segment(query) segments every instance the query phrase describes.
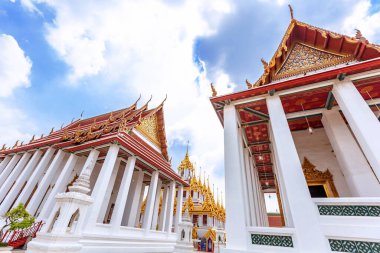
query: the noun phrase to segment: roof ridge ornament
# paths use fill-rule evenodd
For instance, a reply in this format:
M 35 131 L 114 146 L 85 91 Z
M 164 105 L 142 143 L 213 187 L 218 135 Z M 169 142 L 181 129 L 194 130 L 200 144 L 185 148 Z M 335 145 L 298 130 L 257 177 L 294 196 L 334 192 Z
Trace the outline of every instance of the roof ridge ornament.
M 216 97 L 217 96 L 217 92 L 213 84 L 214 83 L 210 83 L 210 85 L 212 93 L 212 97 Z
M 354 29 L 356 33 L 355 36 L 355 38 L 359 40 L 364 43 L 368 44 L 369 43 L 367 39 L 364 37 L 359 29 Z
M 268 66 L 268 62 L 266 61 L 262 58 L 261 57 L 261 62 L 263 65 L 264 69 Z
M 254 86 L 248 81 L 248 80 L 247 78 L 245 81 L 249 90 L 250 89 Z
M 294 18 L 293 9 L 291 5 L 292 4 L 288 4 L 289 9 L 291 18 L 293 21 Z

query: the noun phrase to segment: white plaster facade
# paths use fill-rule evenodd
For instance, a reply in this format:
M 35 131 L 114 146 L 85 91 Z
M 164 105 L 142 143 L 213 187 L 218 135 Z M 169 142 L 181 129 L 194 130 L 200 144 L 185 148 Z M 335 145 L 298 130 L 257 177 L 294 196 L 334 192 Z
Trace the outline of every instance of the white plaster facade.
M 316 252 L 314 253 L 331 252 L 331 243 L 335 241 L 365 242 L 369 245 L 380 245 L 380 215 L 356 215 L 332 213 L 328 215 L 320 209 L 341 207 L 350 208 L 380 208 L 380 188 L 377 166 L 377 161 L 380 157 L 378 145 L 380 138 L 380 122 L 367 104 L 374 101 L 365 101 L 352 81 L 380 73 L 379 70 L 347 77 L 342 81 L 334 80 L 323 84 L 332 86 L 332 91 L 337 99 L 338 105 L 332 108 L 324 108 L 317 111 L 289 114 L 285 114 L 281 100 L 281 96 L 302 92 L 297 88 L 225 103 L 223 108 L 225 149 L 226 201 L 226 231 L 228 236 L 227 245 L 223 252 Z M 241 130 L 242 123 L 235 107 L 264 99 L 268 108 L 268 124 L 274 169 L 278 183 L 281 200 L 285 226 L 280 228 L 267 227 L 264 205 L 261 200 L 262 192 L 261 187 L 258 183 L 257 168 L 251 151 L 245 152 L 248 143 L 244 134 Z M 311 198 L 301 165 L 305 156 L 315 165 L 317 170 L 322 172 L 327 169 L 331 172 L 339 197 L 331 198 Z M 322 128 L 312 129 L 312 134 L 307 130 L 291 131 L 287 121 L 293 117 L 306 117 L 316 113 L 322 115 Z M 254 241 L 265 236 L 283 241 L 276 246 Z M 302 88 L 306 91 L 320 87 L 320 82 Z M 343 121 L 339 109 L 349 123 Z M 289 238 L 291 245 L 285 243 Z M 364 252 L 378 252 L 369 250 Z

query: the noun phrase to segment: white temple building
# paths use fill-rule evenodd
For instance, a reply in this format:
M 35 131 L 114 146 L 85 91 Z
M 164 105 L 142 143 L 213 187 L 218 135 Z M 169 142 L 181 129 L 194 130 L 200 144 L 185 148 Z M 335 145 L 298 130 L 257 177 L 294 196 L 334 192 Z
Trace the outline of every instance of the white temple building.
M 0 215 L 4 214 L 13 207 L 21 203 L 25 204 L 27 211 L 45 223 L 37 236 L 27 246 L 27 253 L 48 252 L 100 252 L 173 252 L 177 242 L 177 232 L 181 223 L 182 205 L 178 206 L 174 215 L 174 204 L 177 198 L 182 198 L 183 187 L 188 185 L 171 167 L 168 157 L 163 114 L 163 103 L 156 108 L 148 110 L 148 103 L 137 109 L 137 101 L 131 107 L 90 118 L 77 120 L 57 131 L 52 130 L 48 137 L 34 138 L 27 144 L 17 142 L 13 147 L 8 148 L 4 146 L 0 153 Z M 146 196 L 146 207 L 141 215 L 141 204 Z M 159 198 L 164 199 L 159 207 Z M 19 238 L 25 243 L 26 238 Z M 138 219 L 143 215 L 143 220 Z
M 294 19 L 292 11 L 292 20 L 277 50 L 269 63 L 263 60 L 264 74 L 254 83 L 246 82 L 249 89 L 220 96 L 211 84 L 213 95 L 211 102 L 224 128 L 226 203 L 226 230 L 228 237 L 225 253 L 240 252 L 280 252 L 297 253 L 360 252 L 371 253 L 380 252 L 380 160 L 380 46 L 368 42 L 358 30 L 354 38 L 309 25 Z M 263 193 L 277 193 L 282 227 L 269 227 Z

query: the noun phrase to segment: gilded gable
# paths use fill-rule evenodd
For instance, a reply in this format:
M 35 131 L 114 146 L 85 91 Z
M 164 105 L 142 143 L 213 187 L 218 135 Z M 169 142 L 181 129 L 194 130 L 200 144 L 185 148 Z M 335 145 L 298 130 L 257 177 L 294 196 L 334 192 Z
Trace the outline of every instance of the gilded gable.
M 277 72 L 274 79 L 278 79 L 310 71 L 316 70 L 322 68 L 327 67 L 344 62 L 352 60 L 352 57 L 343 55 L 334 54 L 330 52 L 324 51 L 299 43 L 295 43 L 295 44 L 285 61 L 281 67 Z
M 159 147 L 161 147 L 158 131 L 158 126 L 156 113 L 152 115 L 143 119 L 140 124 L 135 128 L 156 145 Z

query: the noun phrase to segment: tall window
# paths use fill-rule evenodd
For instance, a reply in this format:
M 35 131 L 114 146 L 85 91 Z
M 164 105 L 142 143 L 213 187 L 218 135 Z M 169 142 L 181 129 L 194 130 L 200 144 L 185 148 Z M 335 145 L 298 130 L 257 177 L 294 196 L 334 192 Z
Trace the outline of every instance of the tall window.
M 193 224 L 197 224 L 198 222 L 198 215 L 193 215 L 193 222 L 192 220 Z
M 203 225 L 206 226 L 207 226 L 207 215 L 203 215 Z

